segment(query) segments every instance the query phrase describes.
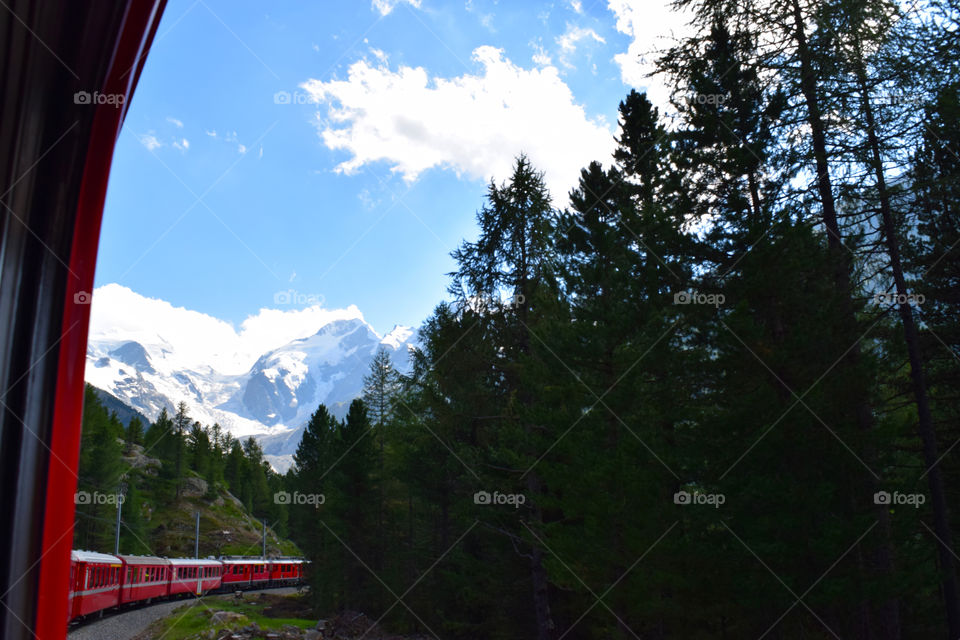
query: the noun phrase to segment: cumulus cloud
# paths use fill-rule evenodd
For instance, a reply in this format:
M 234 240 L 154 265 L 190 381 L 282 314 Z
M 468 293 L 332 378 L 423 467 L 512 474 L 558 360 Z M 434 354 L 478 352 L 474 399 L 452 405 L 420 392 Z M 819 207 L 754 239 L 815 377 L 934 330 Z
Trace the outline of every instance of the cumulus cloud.
M 608 7 L 616 19 L 616 30 L 632 38 L 627 50 L 613 57 L 620 68 L 622 81 L 632 87 L 646 87 L 650 100 L 663 109 L 668 106 L 669 91 L 660 79 L 647 77 L 654 69 L 655 51 L 670 46 L 675 39 L 690 35 L 691 31 L 688 25 L 691 15 L 687 12 L 678 12 L 670 7 L 671 0 L 608 0 Z
M 568 3 L 573 11 L 581 15 L 583 12 L 582 4 L 580 0 L 569 0 L 569 3 Z
M 173 147 L 183 152 L 189 149 L 189 142 L 185 137 L 180 140 L 175 140 L 172 144 Z
M 579 44 L 584 41 L 593 41 L 594 43 L 603 44 L 607 41 L 594 30 L 595 29 L 575 26 L 568 23 L 565 32 L 556 38 L 556 42 L 560 48 L 560 61 L 563 66 L 573 69 L 574 65 L 570 61 L 570 59 L 577 49 Z
M 535 52 L 531 59 L 537 66 L 548 66 L 552 64 L 552 60 L 548 53 L 544 49 L 541 45 L 534 46 Z
M 349 174 L 370 163 L 384 162 L 409 182 L 430 168 L 445 168 L 472 178 L 505 180 L 517 154 L 524 151 L 538 168 L 544 171 L 551 191 L 558 201 L 565 201 L 566 192 L 576 184 L 580 169 L 593 159 L 607 160 L 613 148 L 612 133 L 601 120 L 588 117 L 554 66 L 524 70 L 503 56 L 503 51 L 487 45 L 473 51 L 473 59 L 483 71 L 452 78 L 432 77 L 424 68 L 401 66 L 395 71 L 384 65 L 373 66 L 365 59 L 350 65 L 347 80 L 309 80 L 300 86 L 327 111 L 317 115 L 319 136 L 329 149 L 348 151 L 352 157 L 339 164 L 336 171 Z
M 200 312 L 175 306 L 164 300 L 146 297 L 118 284 L 107 284 L 96 289 L 92 297 L 90 340 L 121 343 L 130 340 L 140 341 L 150 354 L 154 367 L 160 370 L 195 369 L 204 371 L 211 367 L 221 373 L 232 375 L 247 372 L 261 354 L 297 339 L 312 335 L 329 322 L 340 319 L 363 319 L 362 313 L 353 305 L 345 309 L 325 309 L 320 305 L 286 310 L 263 308 L 243 321 L 238 329 L 228 322 Z
M 183 128 L 183 122 L 180 120 L 171 116 L 166 117 L 167 122 L 168 122 L 172 124 L 178 128 Z
M 372 0 L 372 5 L 373 9 L 379 12 L 381 16 L 385 16 L 392 12 L 394 8 L 402 2 L 406 2 L 407 3 L 415 8 L 419 8 L 421 4 L 421 0 Z
M 141 135 L 138 138 L 140 142 L 148 151 L 153 151 L 165 145 L 152 133 Z
M 565 33 L 556 38 L 557 43 L 564 52 L 573 53 L 576 49 L 578 44 L 582 41 L 591 39 L 598 43 L 606 43 L 605 39 L 598 34 L 593 28 L 578 27 L 568 24 Z

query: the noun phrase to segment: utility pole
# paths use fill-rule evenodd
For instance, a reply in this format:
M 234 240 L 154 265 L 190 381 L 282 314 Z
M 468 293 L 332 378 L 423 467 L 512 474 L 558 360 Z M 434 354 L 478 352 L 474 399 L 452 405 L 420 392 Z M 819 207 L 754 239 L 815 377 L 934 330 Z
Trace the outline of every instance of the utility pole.
M 195 558 L 199 560 L 199 541 L 200 519 L 200 512 L 198 511 L 196 512 L 195 527 Z
M 266 524 L 265 519 L 262 523 L 263 532 L 262 537 L 262 556 L 265 561 L 266 559 Z
M 117 504 L 115 534 L 115 540 L 114 555 L 119 554 L 120 528 L 121 526 L 121 520 L 122 504 L 124 500 L 125 493 L 124 492 L 124 486 L 122 483 L 118 488 L 116 499 Z

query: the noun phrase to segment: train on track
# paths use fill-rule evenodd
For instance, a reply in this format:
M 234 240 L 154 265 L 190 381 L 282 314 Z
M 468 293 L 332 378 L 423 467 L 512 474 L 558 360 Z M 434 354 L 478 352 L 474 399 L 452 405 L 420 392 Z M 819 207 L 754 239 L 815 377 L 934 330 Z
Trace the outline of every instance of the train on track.
M 200 596 L 210 592 L 296 585 L 303 583 L 305 559 L 297 558 L 232 557 L 199 559 L 165 558 L 149 556 L 113 555 L 95 552 L 75 550 L 71 552 L 69 597 L 69 621 L 73 622 L 110 610 L 189 595 Z

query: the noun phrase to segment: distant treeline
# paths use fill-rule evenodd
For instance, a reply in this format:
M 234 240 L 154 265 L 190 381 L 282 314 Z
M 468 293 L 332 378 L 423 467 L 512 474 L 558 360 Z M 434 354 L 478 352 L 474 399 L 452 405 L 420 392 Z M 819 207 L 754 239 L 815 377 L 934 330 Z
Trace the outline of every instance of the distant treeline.
M 673 114 L 661 114 L 644 95 L 633 91 L 620 103 L 617 147 L 611 163 L 589 163 L 569 197 L 547 193 L 542 175 L 521 155 L 506 183 L 492 183 L 477 215 L 478 237 L 455 250 L 449 302 L 439 305 L 422 329 L 411 375 L 397 377 L 383 353 L 375 360 L 365 395 L 340 422 L 321 406 L 310 421 L 287 481 L 290 532 L 313 559 L 313 594 L 322 609 L 356 608 L 401 630 L 417 628 L 444 638 L 554 640 L 561 638 L 960 638 L 956 569 L 960 412 L 960 4 L 931 0 L 906 13 L 892 0 L 680 1 L 696 18 L 694 35 L 657 55 L 661 75 L 673 87 Z

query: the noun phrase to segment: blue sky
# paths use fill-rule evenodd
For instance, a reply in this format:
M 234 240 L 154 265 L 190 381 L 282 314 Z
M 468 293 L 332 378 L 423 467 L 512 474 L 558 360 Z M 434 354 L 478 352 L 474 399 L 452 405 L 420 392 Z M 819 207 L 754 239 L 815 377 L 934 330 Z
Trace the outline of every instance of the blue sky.
M 474 233 L 474 218 L 491 175 L 503 179 L 512 157 L 525 150 L 544 171 L 560 205 L 580 168 L 595 158 L 607 161 L 615 132 L 617 104 L 632 86 L 643 88 L 641 52 L 653 47 L 672 19 L 658 1 L 620 0 L 533 2 L 482 0 L 341 0 L 262 2 L 239 0 L 170 0 L 117 145 L 105 212 L 96 284 L 119 283 L 141 294 L 238 324 L 263 308 L 298 308 L 321 300 L 328 309 L 356 305 L 379 333 L 397 324 L 418 326 L 445 295 L 451 250 Z M 290 306 L 277 293 L 293 292 Z

